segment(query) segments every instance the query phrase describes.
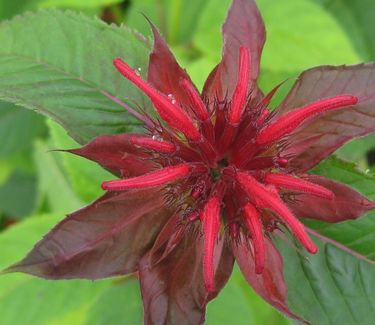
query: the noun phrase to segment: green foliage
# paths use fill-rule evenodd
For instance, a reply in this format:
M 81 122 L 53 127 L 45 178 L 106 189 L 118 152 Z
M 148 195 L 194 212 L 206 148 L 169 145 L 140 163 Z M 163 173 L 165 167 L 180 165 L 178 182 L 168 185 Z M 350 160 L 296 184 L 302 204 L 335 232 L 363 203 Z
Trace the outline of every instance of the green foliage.
M 353 44 L 360 54 L 363 59 L 367 61 L 375 59 L 375 40 L 373 35 L 375 16 L 375 12 L 373 8 L 374 4 L 373 0 L 359 0 L 355 1 L 351 0 L 311 0 L 319 4 L 338 20 L 341 25 L 350 38 Z
M 10 215 L 16 218 L 21 218 L 29 214 L 33 211 L 35 207 L 37 191 L 36 186 L 36 178 L 34 175 L 30 174 L 20 171 L 15 171 L 0 188 L 0 212 L 5 214 Z
M 346 247 L 355 251 L 367 258 L 375 261 L 375 248 L 373 244 L 375 241 L 375 210 L 365 216 L 357 220 L 346 221 L 339 224 L 332 224 L 315 221 L 306 222 L 307 224 L 318 231 L 323 235 L 329 238 L 337 241 Z M 366 174 L 358 170 L 353 163 L 348 163 L 336 158 L 332 158 L 325 161 L 315 168 L 314 172 L 346 184 L 352 187 L 373 200 L 375 199 L 375 175 L 368 173 Z
M 315 324 L 371 324 L 375 316 L 373 307 L 375 302 L 373 294 L 375 287 L 375 252 L 373 243 L 375 239 L 375 212 L 371 213 L 357 220 L 341 222 L 340 224 L 331 224 L 315 221 L 305 223 L 316 231 L 315 240 L 319 247 L 319 253 L 313 256 L 305 256 L 304 252 L 297 251 L 285 242 L 278 245 L 282 249 L 284 260 L 284 269 L 289 290 L 289 300 L 294 310 Z M 345 162 L 337 158 L 332 158 L 323 162 L 313 170 L 316 173 L 349 185 L 371 198 L 375 198 L 374 184 L 375 180 L 374 175 L 366 174 L 356 169 L 354 164 Z
M 85 11 L 90 12 L 97 12 L 100 7 L 118 3 L 122 0 L 60 0 L 22 0 L 14 1 L 4 0 L 0 0 L 0 19 L 9 18 L 15 15 L 19 14 L 28 10 L 34 10 L 40 8 L 56 7 L 67 8 L 78 8 Z
M 0 214 L 6 214 L 18 219 L 32 213 L 36 205 L 37 191 L 37 179 L 33 173 L 32 160 L 30 159 L 33 141 L 38 138 L 46 136 L 46 129 L 43 117 L 31 111 L 27 111 L 12 104 L 0 102 L 0 137 L 1 141 L 0 150 L 0 158 L 2 161 L 0 180 Z
M 112 179 L 114 176 L 95 163 L 81 158 L 66 152 L 55 152 L 48 155 L 58 156 L 62 162 L 62 164 L 65 169 L 73 190 L 82 200 L 88 203 L 94 200 L 103 194 L 100 185 L 104 180 Z M 51 142 L 54 149 L 67 149 L 78 148 L 80 145 L 70 138 L 62 127 L 51 121 L 48 123 L 51 135 Z
M 248 285 L 238 267 L 235 267 L 232 275 L 230 279 L 219 296 L 208 305 L 207 321 L 206 322 L 207 325 L 227 324 L 244 325 L 256 325 L 260 324 L 275 325 L 287 325 L 292 323 L 289 320 L 275 310 L 269 307 Z
M 319 253 L 315 256 L 307 258 L 284 244 L 278 246 L 283 249 L 284 266 L 289 292 L 289 300 L 294 311 L 298 313 L 315 324 L 323 325 L 328 324 L 355 324 L 372 325 L 374 317 L 374 311 L 375 269 L 374 265 L 364 258 L 351 254 L 328 242 L 315 240 L 319 247 Z
M 134 67 L 140 67 L 145 71 L 149 48 L 145 40 L 139 35 L 124 27 L 108 26 L 96 19 L 91 19 L 69 12 L 49 10 L 22 16 L 0 25 L 0 37 L 2 45 L 0 49 L 0 97 L 47 115 L 65 127 L 73 138 L 82 144 L 100 134 L 112 134 L 126 131 L 138 123 L 108 97 L 115 94 L 120 100 L 129 102 L 133 101 L 147 109 L 147 103 L 138 90 L 113 70 L 112 61 L 116 56 L 126 57 L 127 62 Z
M 38 142 L 35 149 L 35 162 L 38 170 L 39 186 L 40 186 L 39 191 L 46 199 L 47 203 L 51 210 L 64 214 L 69 213 L 81 207 L 83 203 L 82 202 L 73 191 L 66 174 L 64 171 L 61 160 L 60 153 L 52 152 L 50 147 L 44 143 Z
M 119 3 L 123 0 L 87 0 L 83 1 L 71 0 L 37 0 L 39 3 L 39 7 L 43 8 L 46 7 L 61 7 L 78 8 L 82 9 L 83 8 L 93 8 L 103 6 L 107 6 Z
M 0 138 L 2 140 L 0 148 L 0 158 L 8 157 L 26 150 L 30 151 L 31 149 L 33 140 L 38 137 L 45 135 L 46 131 L 43 118 L 41 116 L 8 103 L 0 102 Z
M 0 312 L 2 325 L 26 324 L 39 325 L 45 324 L 52 325 L 84 325 L 115 324 L 139 324 L 142 316 L 142 310 L 138 285 L 132 278 L 92 282 L 88 281 L 68 281 L 50 282 L 18 274 L 11 274 L 0 277 Z M 2 250 L 0 265 L 1 269 L 12 263 L 26 253 L 28 249 L 60 219 L 62 215 L 57 216 L 39 216 L 33 217 L 17 225 L 0 235 L 0 246 Z

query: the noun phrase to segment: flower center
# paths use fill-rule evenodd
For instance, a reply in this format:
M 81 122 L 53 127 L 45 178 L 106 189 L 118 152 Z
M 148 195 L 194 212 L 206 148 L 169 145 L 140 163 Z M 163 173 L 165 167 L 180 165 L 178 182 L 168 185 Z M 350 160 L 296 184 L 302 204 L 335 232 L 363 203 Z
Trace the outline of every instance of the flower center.
M 229 164 L 227 160 L 228 159 L 222 159 L 217 163 L 217 167 L 213 168 L 210 169 L 210 175 L 212 180 L 215 181 L 219 180 L 222 174 L 222 170 L 230 165 Z

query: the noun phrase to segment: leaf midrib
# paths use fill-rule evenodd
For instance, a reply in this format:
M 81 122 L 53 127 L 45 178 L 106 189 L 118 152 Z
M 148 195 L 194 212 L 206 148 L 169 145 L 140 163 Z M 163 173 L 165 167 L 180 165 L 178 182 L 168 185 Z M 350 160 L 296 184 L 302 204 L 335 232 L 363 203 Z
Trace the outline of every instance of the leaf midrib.
M 120 107 L 117 103 L 104 93 L 110 93 L 105 90 L 101 90 L 100 87 L 93 82 L 86 79 L 81 76 L 77 76 L 70 72 L 60 68 L 55 65 L 44 60 L 38 60 L 30 56 L 22 55 L 14 53 L 5 54 L 1 52 L 0 57 L 11 57 L 33 63 L 37 66 L 41 66 L 66 76 L 71 79 L 82 83 L 96 91 L 115 104 Z M 115 95 L 111 95 L 119 101 L 123 101 Z M 111 112 L 113 111 L 102 108 L 106 111 Z
M 355 251 L 336 241 L 335 240 L 325 236 L 314 230 L 308 227 L 306 227 L 307 232 L 324 242 L 332 245 L 344 252 L 351 255 L 356 258 L 368 263 L 371 265 L 375 266 L 375 262 L 370 260 L 365 256 Z

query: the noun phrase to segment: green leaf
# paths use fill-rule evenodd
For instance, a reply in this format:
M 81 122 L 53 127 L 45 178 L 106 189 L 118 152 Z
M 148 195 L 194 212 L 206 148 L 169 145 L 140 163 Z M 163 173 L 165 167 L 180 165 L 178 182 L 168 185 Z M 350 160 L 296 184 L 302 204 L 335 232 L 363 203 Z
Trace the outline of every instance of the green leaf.
M 34 210 L 36 203 L 37 196 L 36 192 L 37 186 L 37 181 L 35 176 L 19 171 L 14 171 L 11 175 L 7 180 L 5 184 L 0 187 L 0 211 L 8 216 L 19 219 L 28 215 Z
M 244 278 L 238 267 L 235 267 L 233 272 L 228 282 L 219 296 L 212 301 L 208 306 L 206 320 L 206 325 L 222 325 L 226 324 L 245 325 L 271 324 L 284 325 L 291 324 L 291 322 L 272 307 L 265 302 L 262 298 L 253 291 Z
M 271 0 L 261 0 L 257 1 L 260 10 L 265 21 L 267 32 L 267 39 L 262 60 L 262 67 L 275 71 L 302 71 L 313 66 L 329 64 L 351 64 L 356 63 L 360 60 L 356 51 L 355 51 L 349 38 L 334 18 L 322 8 L 308 0 L 288 0 L 275 2 Z
M 40 8 L 56 7 L 65 8 L 74 8 L 84 10 L 88 13 L 95 12 L 97 8 L 114 4 L 122 2 L 119 0 L 79 0 L 81 1 L 73 0 L 26 0 L 16 1 L 0 0 L 0 19 L 9 18 L 15 15 L 20 14 L 26 11 L 33 10 Z
M 132 279 L 118 280 L 107 280 L 94 282 L 81 280 L 67 281 L 47 281 L 20 274 L 7 274 L 0 277 L 0 312 L 2 325 L 27 324 L 71 325 L 114 324 L 139 324 L 142 316 L 138 282 Z M 0 269 L 10 265 L 25 255 L 32 245 L 44 235 L 55 223 L 61 219 L 61 215 L 32 217 L 12 227 L 0 235 L 0 247 L 2 247 L 2 253 L 0 257 Z
M 121 0 L 86 0 L 82 1 L 72 0 L 37 0 L 39 3 L 39 7 L 44 8 L 49 7 L 53 7 L 86 8 L 93 8 L 112 5 L 115 4 L 120 3 L 123 1 Z
M 371 212 L 359 219 L 334 224 L 330 224 L 316 221 L 308 221 L 304 223 L 310 227 L 310 233 L 320 249 L 315 256 L 305 256 L 305 252 L 298 252 L 285 242 L 280 242 L 278 246 L 282 251 L 284 260 L 284 269 L 289 290 L 289 300 L 293 311 L 310 321 L 315 325 L 336 324 L 372 324 L 375 317 L 375 298 L 373 294 L 375 290 L 375 248 L 373 244 L 375 240 L 375 213 Z M 347 184 L 373 199 L 375 198 L 375 192 L 374 187 L 375 179 L 374 175 L 364 173 L 355 168 L 354 164 L 345 162 L 334 157 L 323 162 L 315 168 L 313 172 L 341 182 Z
M 102 195 L 103 191 L 101 188 L 101 183 L 105 180 L 112 179 L 113 175 L 106 171 L 97 164 L 93 162 L 78 156 L 76 156 L 66 152 L 59 152 L 61 153 L 56 153 L 62 161 L 64 167 L 66 171 L 73 190 L 82 200 L 88 203 Z M 77 148 L 80 146 L 67 135 L 63 128 L 49 120 L 48 125 L 50 129 L 53 147 L 57 149 L 68 149 Z
M 59 123 L 81 144 L 101 134 L 112 134 L 126 131 L 140 124 L 113 100 L 120 100 L 134 106 L 134 102 L 147 110 L 149 103 L 141 93 L 118 73 L 112 65 L 113 58 L 121 56 L 132 66 L 141 68 L 144 73 L 148 58 L 149 46 L 141 36 L 125 27 L 109 26 L 97 19 L 91 19 L 73 13 L 50 10 L 31 14 L 27 14 L 0 25 L 0 97 L 45 114 Z
M 1 270 L 21 259 L 40 238 L 57 222 L 63 217 L 60 215 L 43 215 L 45 216 L 34 217 L 26 219 L 24 221 L 17 223 L 0 234 L 0 246 L 2 250 L 2 254 L 0 256 L 0 270 Z M 0 297 L 16 284 L 23 281 L 28 278 L 26 275 L 14 274 L 12 275 L 0 276 Z
M 140 292 L 139 283 L 133 279 L 127 278 L 122 283 L 120 282 L 115 283 L 106 289 L 88 311 L 88 317 L 84 325 L 105 325 L 109 324 L 113 325 L 132 324 L 141 324 L 143 319 L 143 315 L 142 302 Z
M 0 160 L 0 186 L 1 186 L 7 181 L 10 176 L 12 172 L 12 167 L 10 163 L 8 161 L 4 160 Z
M 352 325 L 350 324 L 372 325 L 375 318 L 375 298 L 374 294 L 375 288 L 375 265 L 367 260 L 352 254 L 329 242 L 315 239 L 320 251 L 314 256 L 305 257 L 284 243 L 277 246 L 282 250 L 284 261 L 284 269 L 289 292 L 289 302 L 293 311 L 307 319 L 314 325 L 343 324 Z
M 353 44 L 363 59 L 367 61 L 375 59 L 375 40 L 373 36 L 373 32 L 375 27 L 375 4 L 373 0 L 362 0 L 358 1 L 348 0 L 311 0 L 321 5 L 335 17 L 349 36 Z
M 19 108 L 12 104 L 3 102 L 0 101 L 0 158 L 1 158 L 16 154 L 25 150 L 30 150 L 33 142 L 37 138 L 46 135 L 46 129 L 43 117 L 40 116 L 31 111 Z
M 39 185 L 40 187 L 39 192 L 46 197 L 49 207 L 51 211 L 63 214 L 70 213 L 82 207 L 83 205 L 82 201 L 78 198 L 76 193 L 73 190 L 67 176 L 60 157 L 61 153 L 57 152 L 50 152 L 51 148 L 42 142 L 38 142 L 35 147 L 34 158 L 38 171 Z
M 366 155 L 371 149 L 375 149 L 375 134 L 371 134 L 371 135 L 351 141 L 345 145 L 339 150 L 336 153 L 336 155 L 343 159 L 351 161 L 355 161 L 361 169 L 365 170 L 370 167 L 368 163 Z
M 375 247 L 373 244 L 375 241 L 375 210 L 358 219 L 342 222 L 338 224 L 333 224 L 316 221 L 306 221 L 305 223 L 323 235 L 340 243 L 346 247 L 358 253 L 371 260 L 375 260 Z M 332 157 L 318 165 L 312 172 L 346 184 L 352 187 L 375 201 L 375 175 L 368 173 L 366 174 L 357 169 L 353 163 L 349 163 L 334 157 Z

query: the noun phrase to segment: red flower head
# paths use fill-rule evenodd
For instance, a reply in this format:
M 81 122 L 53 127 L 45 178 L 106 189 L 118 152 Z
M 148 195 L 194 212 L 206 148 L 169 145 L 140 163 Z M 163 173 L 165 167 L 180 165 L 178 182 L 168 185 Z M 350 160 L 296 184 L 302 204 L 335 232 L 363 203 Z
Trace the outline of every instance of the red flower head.
M 149 97 L 161 120 L 132 111 L 145 125 L 149 134 L 125 134 L 99 137 L 84 147 L 70 152 L 92 159 L 121 178 L 101 184 L 107 193 L 93 204 L 71 215 L 54 228 L 25 259 L 10 269 L 53 279 L 70 278 L 84 278 L 95 279 L 138 271 L 145 308 L 145 323 L 150 324 L 200 324 L 204 321 L 205 305 L 222 289 L 229 277 L 235 260 L 249 283 L 265 300 L 289 316 L 300 319 L 288 309 L 286 287 L 283 278 L 281 257 L 272 242 L 272 238 L 283 231 L 289 231 L 308 253 L 315 254 L 318 249 L 298 217 L 306 217 L 331 222 L 356 219 L 375 205 L 347 186 L 305 172 L 348 140 L 372 132 L 375 127 L 375 120 L 370 113 L 368 84 L 375 90 L 374 65 L 368 65 L 314 68 L 303 73 L 287 97 L 273 113 L 267 107 L 278 87 L 265 96 L 257 86 L 260 56 L 265 39 L 264 25 L 254 2 L 250 0 L 234 0 L 223 28 L 224 40 L 223 58 L 209 76 L 201 94 L 175 59 L 153 25 L 154 47 L 150 57 L 147 81 L 118 57 L 113 62 L 118 71 Z

